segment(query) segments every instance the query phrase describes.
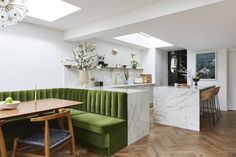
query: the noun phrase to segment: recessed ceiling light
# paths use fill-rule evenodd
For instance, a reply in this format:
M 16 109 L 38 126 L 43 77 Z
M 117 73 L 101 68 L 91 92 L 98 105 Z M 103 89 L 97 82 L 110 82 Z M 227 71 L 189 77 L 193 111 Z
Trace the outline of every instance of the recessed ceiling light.
M 148 34 L 141 32 L 137 33 L 121 36 L 113 38 L 124 42 L 125 42 L 137 45 L 148 48 L 155 48 L 168 47 L 173 46 L 173 45 L 169 43 L 154 37 Z
M 43 20 L 50 22 L 52 22 L 65 16 L 75 12 L 81 9 L 81 8 L 78 7 L 63 1 L 64 0 L 28 0 L 26 4 L 27 7 L 29 12 L 28 11 L 27 16 L 29 16 Z

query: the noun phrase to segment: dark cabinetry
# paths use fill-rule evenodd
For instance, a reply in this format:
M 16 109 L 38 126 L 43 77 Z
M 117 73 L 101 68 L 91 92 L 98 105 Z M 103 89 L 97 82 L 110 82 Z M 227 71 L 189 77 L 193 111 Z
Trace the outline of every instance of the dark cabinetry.
M 178 71 L 181 65 L 187 68 L 187 50 L 183 50 L 179 51 L 172 51 L 168 52 L 168 84 L 170 85 L 174 85 L 174 83 L 187 83 L 187 78 L 180 73 Z

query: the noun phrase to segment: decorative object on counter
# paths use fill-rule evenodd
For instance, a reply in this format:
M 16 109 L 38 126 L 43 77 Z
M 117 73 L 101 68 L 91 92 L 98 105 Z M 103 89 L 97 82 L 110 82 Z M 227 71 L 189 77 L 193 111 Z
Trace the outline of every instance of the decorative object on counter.
M 99 67 L 101 65 L 103 67 L 104 67 L 105 61 L 104 62 L 105 58 L 105 55 L 97 55 L 98 63 Z
M 143 79 L 140 77 L 136 77 L 134 81 L 135 84 L 142 84 L 143 83 Z
M 103 85 L 103 81 L 96 81 L 95 84 L 96 87 L 102 87 Z
M 141 78 L 143 79 L 143 83 L 152 83 L 152 74 L 141 74 Z
M 115 48 L 113 48 L 112 51 L 112 53 L 114 56 L 118 54 L 118 50 Z
M 116 64 L 116 68 L 121 68 L 121 65 L 120 64 Z
M 27 8 L 25 4 L 26 3 L 25 0 L 1 0 L 0 3 L 0 23 L 1 27 L 4 27 L 14 25 L 19 23 L 24 20 L 25 17 L 27 12 L 28 12 Z
M 198 75 L 202 78 L 200 79 L 215 80 L 216 78 L 216 52 L 209 52 L 207 53 L 200 53 L 196 55 L 196 72 L 200 74 Z
M 128 84 L 129 79 L 130 75 L 128 70 L 126 69 L 124 73 L 125 79 L 125 80 L 124 84 Z
M 133 52 L 131 55 L 132 60 L 131 61 L 131 65 L 133 69 L 137 69 L 137 68 L 139 65 L 139 63 L 136 59 L 136 54 Z
M 77 65 L 73 67 L 79 68 L 77 69 L 81 70 L 79 71 L 79 75 L 80 85 L 84 87 L 86 87 L 88 85 L 89 81 L 89 75 L 87 70 L 91 69 L 97 66 L 95 64 L 95 59 L 96 55 L 94 54 L 88 54 L 94 52 L 96 48 L 94 43 L 89 45 L 86 41 L 83 45 L 81 42 L 78 42 L 78 46 L 77 47 L 73 52 L 74 58 L 77 63 Z
M 195 82 L 195 85 L 197 85 L 197 82 L 200 81 L 200 77 L 198 73 L 192 74 L 191 73 L 191 72 L 187 70 L 184 66 L 180 65 L 180 70 L 178 70 L 178 72 L 185 76 L 189 78 L 190 80 Z M 192 86 L 192 83 L 191 84 Z
M 121 82 L 121 77 L 120 73 L 116 73 L 118 74 L 115 74 L 114 85 L 120 85 L 122 81 Z
M 135 60 L 132 60 L 131 63 L 133 69 L 137 69 L 138 65 L 139 67 L 139 62 Z
M 177 88 L 179 87 L 179 84 L 178 83 L 174 83 L 174 87 Z
M 104 63 L 104 67 L 108 67 L 108 64 L 106 63 Z
M 196 75 L 191 79 L 195 82 L 195 86 L 197 86 L 199 81 L 200 81 L 200 76 L 197 72 Z

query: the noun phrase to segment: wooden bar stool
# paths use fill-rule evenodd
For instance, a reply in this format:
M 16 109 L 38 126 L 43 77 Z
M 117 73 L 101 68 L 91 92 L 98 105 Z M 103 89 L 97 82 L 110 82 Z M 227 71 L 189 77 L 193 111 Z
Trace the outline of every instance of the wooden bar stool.
M 200 99 L 201 105 L 200 110 L 201 108 L 201 114 L 203 117 L 207 116 L 209 120 L 209 123 L 211 129 L 213 124 L 213 126 L 214 126 L 216 122 L 216 114 L 215 116 L 216 110 L 215 105 L 213 100 L 214 98 L 215 90 L 216 89 L 212 88 L 210 89 L 209 89 L 200 93 Z
M 7 151 L 5 143 L 5 140 L 2 128 L 2 126 L 4 123 L 4 121 L 0 121 L 0 147 L 1 151 L 0 149 L 1 155 L 1 157 L 7 157 Z
M 17 157 L 17 155 L 20 155 L 34 157 L 50 157 L 52 152 L 56 150 L 62 146 L 65 146 L 66 144 L 70 144 L 71 154 L 72 152 L 73 157 L 76 157 L 76 149 L 74 136 L 72 123 L 69 110 L 62 110 L 58 113 L 51 115 L 41 117 L 31 118 L 31 122 L 44 122 L 44 132 L 43 132 L 33 135 L 30 137 L 22 140 L 17 138 L 14 140 L 14 144 L 13 153 L 12 157 Z M 67 120 L 69 130 L 59 129 L 49 129 L 49 121 L 59 119 L 63 119 L 61 118 L 66 118 Z M 27 146 L 35 146 L 40 148 L 44 148 L 44 155 L 39 155 L 28 153 L 21 152 L 20 149 L 25 150 L 27 149 L 28 151 L 28 147 L 19 148 L 20 145 Z

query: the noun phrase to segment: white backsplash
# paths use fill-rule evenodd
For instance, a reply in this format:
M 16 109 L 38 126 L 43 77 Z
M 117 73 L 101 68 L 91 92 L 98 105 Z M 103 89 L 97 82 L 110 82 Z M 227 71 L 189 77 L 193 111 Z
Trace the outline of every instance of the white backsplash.
M 124 75 L 125 69 L 115 69 L 107 68 L 103 68 L 101 69 L 97 69 L 89 70 L 89 87 L 90 87 L 94 86 L 94 82 L 97 81 L 103 81 L 103 85 L 106 86 L 117 85 L 121 85 L 125 83 L 125 77 Z M 74 69 L 64 68 L 64 86 L 67 87 L 80 87 L 79 80 L 79 71 Z M 143 70 L 141 69 L 129 69 L 129 73 L 130 77 L 129 80 L 129 84 L 133 84 L 134 82 L 134 78 L 137 77 L 139 77 L 141 73 L 142 75 Z M 91 77 L 95 79 L 95 81 L 91 81 Z

